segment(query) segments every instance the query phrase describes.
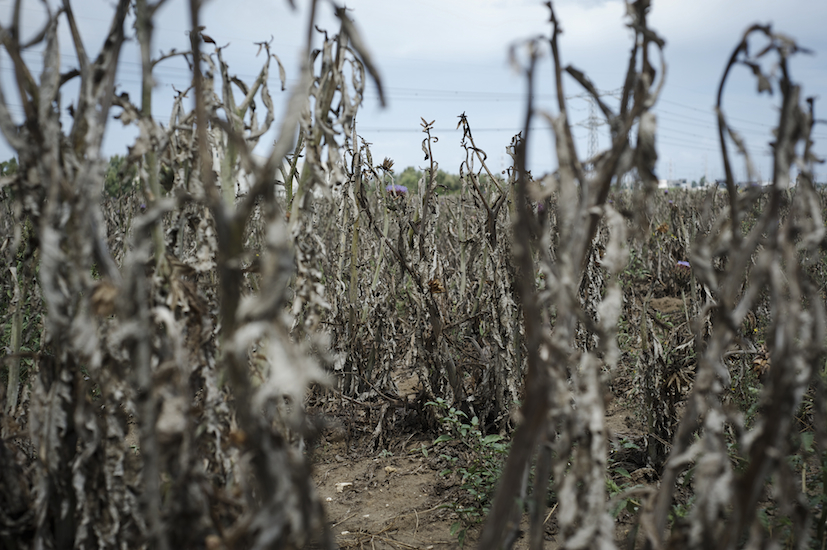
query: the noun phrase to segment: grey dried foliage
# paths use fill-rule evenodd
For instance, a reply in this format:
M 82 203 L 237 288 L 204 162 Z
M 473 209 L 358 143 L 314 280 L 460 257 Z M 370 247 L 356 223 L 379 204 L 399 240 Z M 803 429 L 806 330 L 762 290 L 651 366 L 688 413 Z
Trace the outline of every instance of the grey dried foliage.
M 462 191 L 456 195 L 446 195 L 437 188 L 436 175 L 440 167 L 432 152 L 432 124 L 422 119 L 423 145 L 427 167 L 416 188 L 399 195 L 393 188 L 392 160 L 374 163 L 370 144 L 354 137 L 345 165 L 347 176 L 341 190 L 343 201 L 320 206 L 318 219 L 327 221 L 336 237 L 328 239 L 327 266 L 322 271 L 333 274 L 336 291 L 329 294 L 331 341 L 342 359 L 335 362 L 336 389 L 342 394 L 341 407 L 351 407 L 356 402 L 370 402 L 355 407 L 371 424 L 372 446 L 383 447 L 390 427 L 399 419 L 431 424 L 434 419 L 423 405 L 439 396 L 481 419 L 487 430 L 496 432 L 510 423 L 509 412 L 519 398 L 522 375 L 520 314 L 512 294 L 513 272 L 510 262 L 510 215 L 505 205 L 512 184 L 494 176 L 485 163 L 486 154 L 474 145 L 469 120 L 460 116 L 468 161 L 462 166 Z M 400 394 L 396 383 L 406 377 L 414 377 L 420 390 L 414 400 Z M 380 411 L 378 418 L 372 418 L 372 410 Z M 498 230 L 506 238 L 496 239 Z
M 26 120 L 16 126 L 0 88 L 0 131 L 18 154 L 19 171 L 0 175 L 4 318 L 10 329 L 0 443 L 0 542 L 10 548 L 333 547 L 332 538 L 310 474 L 310 451 L 325 420 L 306 413 L 305 404 L 347 420 L 348 443 L 362 435 L 368 449 L 388 448 L 399 425 L 430 429 L 437 423 L 426 403 L 438 397 L 479 420 L 484 434 L 513 432 L 512 449 L 478 547 L 497 548 L 514 544 L 522 511 L 514 502 L 530 502 L 530 548 L 542 548 L 548 479 L 558 498 L 558 545 L 567 548 L 614 548 L 618 542 L 610 509 L 624 495 L 643 499 L 630 540 L 653 548 L 766 547 L 775 538 L 758 519 L 759 502 L 772 490 L 800 546 L 807 542 L 811 518 L 799 482 L 784 457 L 796 452 L 794 419 L 807 395 L 816 427 L 825 418 L 819 365 L 824 359 L 823 197 L 812 184 L 813 102 L 804 107 L 787 61 L 799 48 L 788 38 L 760 25 L 749 29 L 732 55 L 718 93 L 718 110 L 727 192 L 665 197 L 655 193 L 656 121 L 652 111 L 664 82 L 663 41 L 647 24 L 648 0 L 628 3 L 628 25 L 635 34 L 619 107 L 607 105 L 583 71 L 562 65 L 557 40 L 560 28 L 550 4 L 552 36 L 515 47 L 511 58 L 533 89 L 543 52 L 549 48 L 558 104 L 553 114 L 528 102 L 523 130 L 506 149 L 514 164 L 502 175 L 492 173 L 464 113 L 459 193 L 445 194 L 438 184 L 433 123 L 422 118 L 424 171 L 417 188 L 398 193 L 391 159 L 375 163 L 372 148 L 356 131 L 367 75 L 383 90 L 377 66 L 345 9 L 334 6 L 342 28 L 313 51 L 313 14 L 298 83 L 285 93 L 286 115 L 277 123 L 268 79 L 275 60 L 284 92 L 286 72 L 266 41 L 259 45 L 263 68 L 250 84 L 233 75 L 223 52 L 199 24 L 198 1 L 192 0 L 191 50 L 151 56 L 153 14 L 162 3 L 135 2 L 143 75 L 140 102 L 113 90 L 128 1 L 119 1 L 107 42 L 93 62 L 86 53 L 67 0 L 29 45 L 18 42 L 20 1 L 0 39 L 12 62 Z M 723 113 L 723 90 L 731 67 L 741 62 L 754 71 L 760 92 L 777 90 L 783 99 L 776 136 L 773 186 L 740 192 L 733 179 L 727 143 L 733 143 L 750 167 L 747 150 Z M 642 442 L 646 464 L 660 473 L 659 483 L 608 499 L 609 449 L 604 396 L 624 361 L 637 372 L 633 387 L 648 433 Z M 593 96 L 611 129 L 611 147 L 583 162 L 574 146 L 563 86 L 565 73 Z M 117 197 L 102 196 L 105 167 L 100 145 L 110 111 L 140 131 L 120 175 L 137 174 Z M 193 71 L 192 84 L 175 96 L 168 128 L 152 118 L 152 70 L 173 56 L 184 56 Z M 763 350 L 741 328 L 767 318 L 767 371 L 756 416 L 748 419 L 729 403 L 748 392 L 747 360 Z M 536 180 L 525 168 L 533 117 L 543 117 L 552 127 L 559 170 Z M 62 17 L 69 25 L 79 67 L 62 75 L 56 26 Z M 684 518 L 668 522 L 690 468 L 694 501 Z M 682 310 L 666 320 L 660 312 L 656 295 L 682 296 Z M 35 46 L 45 50 L 42 72 L 36 77 L 20 53 Z M 274 125 L 277 136 L 264 163 L 251 150 Z M 629 171 L 642 182 L 633 194 L 612 191 Z M 753 34 L 766 37 L 766 48 L 754 54 L 747 49 Z M 72 127 L 61 130 L 58 114 L 71 104 Z M 63 85 L 74 78 L 80 82 L 78 95 L 66 98 Z M 415 377 L 417 396 L 404 395 L 399 385 Z M 827 429 L 816 428 L 816 448 L 827 449 Z M 631 361 L 619 342 L 630 338 L 638 352 Z M 774 54 L 778 73 L 768 75 L 761 62 Z M 800 174 L 794 194 L 787 189 L 793 166 Z M 272 183 L 280 171 L 285 192 Z M 733 451 L 746 466 L 733 468 Z
M 2 28 L 3 45 L 12 58 L 27 120 L 17 127 L 1 97 L 3 137 L 16 149 L 21 167 L 14 177 L 4 178 L 3 224 L 11 237 L 2 244 L 16 298 L 9 309 L 16 319 L 25 310 L 28 333 L 17 339 L 41 344 L 28 355 L 14 348 L 15 365 L 27 359 L 26 384 L 10 383 L 3 425 L 3 470 L 19 475 L 4 480 L 2 538 L 4 547 L 169 547 L 305 545 L 309 540 L 330 547 L 323 510 L 314 495 L 307 459 L 292 443 L 309 435 L 301 406 L 307 387 L 326 378 L 314 350 L 330 347 L 305 311 L 324 302 L 319 274 L 311 269 L 316 251 L 305 252 L 306 237 L 312 237 L 312 221 L 291 233 L 271 185 L 276 168 L 292 149 L 300 118 L 305 132 L 326 128 L 329 163 L 313 157 L 304 166 L 317 173 L 335 166 L 339 148 L 331 134 L 345 122 L 328 123 L 329 105 L 311 122 L 311 62 L 287 98 L 288 110 L 269 160 L 259 167 L 250 151 L 274 122 L 274 105 L 266 82 L 274 58 L 284 83 L 285 72 L 265 42 L 261 74 L 251 85 L 232 75 L 217 44 L 212 53 L 203 53 L 197 8 L 193 8 L 192 50 L 151 56 L 151 17 L 160 4 L 136 3 L 137 28 L 143 56 L 143 93 L 138 103 L 113 88 L 128 2 L 120 2 L 107 41 L 94 62 L 88 60 L 68 2 L 51 16 L 39 40 L 45 49 L 43 72 L 36 80 L 19 53 L 38 44 L 18 43 L 19 2 L 10 28 Z M 140 133 L 126 161 L 138 167 L 136 186 L 113 199 L 101 196 L 105 161 L 99 153 L 105 124 L 113 105 L 122 124 L 136 124 Z M 193 69 L 193 85 L 176 96 L 168 128 L 152 118 L 152 69 L 174 55 L 184 55 Z M 61 76 L 56 29 L 60 17 L 68 21 L 80 68 Z M 301 257 L 299 275 L 315 282 L 290 296 L 294 256 Z M 71 102 L 74 123 L 63 133 L 57 119 L 64 102 Z M 80 79 L 79 95 L 66 99 L 62 85 L 71 78 Z M 358 92 L 343 111 L 352 119 L 361 100 L 360 76 L 356 76 Z M 293 336 L 291 310 L 302 313 L 306 331 Z M 252 176 L 250 189 L 236 189 L 241 169 Z M 342 65 L 325 68 L 341 88 Z M 355 74 L 362 70 L 358 58 L 350 57 Z M 255 104 L 264 105 L 263 119 Z
M 805 266 L 812 265 L 824 238 L 820 199 L 812 186 L 810 142 L 812 111 L 801 105 L 798 86 L 790 80 L 786 60 L 798 49 L 791 40 L 764 27 L 751 28 L 736 50 L 722 82 L 718 108 L 730 204 L 723 208 L 712 191 L 705 210 L 687 220 L 675 214 L 688 211 L 670 203 L 671 224 L 653 225 L 655 118 L 651 111 L 663 83 L 665 65 L 656 72 L 649 58 L 650 45 L 662 49 L 663 41 L 646 25 L 647 1 L 629 3 L 630 26 L 636 34 L 619 114 L 599 103 L 612 131 L 612 147 L 596 157 L 594 174 L 586 174 L 574 151 L 564 101 L 560 100 L 558 116 L 533 111 L 530 98 L 523 138 L 528 138 L 530 119 L 540 113 L 554 128 L 559 169 L 554 176 L 536 184 L 524 170 L 525 149 L 517 148 L 515 262 L 518 266 L 517 289 L 523 311 L 528 352 L 523 421 L 515 433 L 500 488 L 478 545 L 488 549 L 510 544 L 518 524 L 512 520 L 515 499 L 527 494 L 520 481 L 536 453 L 538 472 L 549 459 L 558 499 L 558 543 L 567 548 L 614 547 L 616 539 L 606 500 L 607 450 L 602 383 L 610 381 L 619 357 L 616 340 L 621 304 L 620 276 L 628 258 L 622 229 L 628 223 L 638 243 L 640 236 L 672 230 L 673 245 L 657 249 L 646 264 L 655 268 L 639 300 L 638 388 L 648 422 L 648 463 L 664 470 L 658 490 L 648 489 L 639 519 L 646 547 L 735 547 L 750 535 L 749 546 L 760 546 L 770 535 L 756 513 L 770 475 L 775 472 L 774 490 L 788 498 L 783 514 L 792 519 L 792 540 L 805 545 L 810 527 L 805 496 L 783 457 L 794 453 L 792 421 L 814 379 L 812 368 L 823 356 L 823 302 Z M 744 146 L 726 123 L 720 100 L 730 66 L 742 62 L 757 71 L 760 92 L 773 80 L 760 72 L 756 58 L 777 54 L 777 85 L 783 99 L 777 135 L 774 182 L 766 192 L 739 193 L 732 177 L 724 135 L 730 137 L 745 157 Z M 747 427 L 743 415 L 728 406 L 726 391 L 733 387 L 727 356 L 754 353 L 757 349 L 741 332 L 742 321 L 767 306 L 771 325 L 769 356 L 774 369 L 762 391 L 759 420 Z M 662 330 L 663 322 L 650 304 L 654 288 L 666 278 L 680 282 L 672 271 L 682 257 L 691 259 L 691 309 L 684 293 L 685 323 Z M 607 201 L 611 185 L 633 166 L 644 185 L 626 222 Z M 551 200 L 552 237 L 534 249 L 524 246 L 537 231 L 526 197 Z M 679 489 L 675 481 L 692 464 L 694 504 L 686 518 L 666 525 Z M 551 48 L 559 98 L 563 97 L 557 38 L 558 26 L 552 12 Z M 755 57 L 749 57 L 747 36 L 763 32 L 769 44 Z M 741 235 L 741 223 L 763 197 L 765 204 L 749 233 Z M 526 76 L 531 87 L 540 44 L 529 43 Z M 542 548 L 542 514 L 532 514 L 532 546 Z M 566 71 L 600 102 L 594 87 L 581 71 L 567 67 Z M 733 433 L 738 454 L 748 465 L 743 473 L 734 471 L 730 462 Z M 792 165 L 799 170 L 798 188 L 792 201 L 788 190 Z M 535 503 L 547 483 L 545 477 L 535 483 Z M 636 123 L 637 143 L 628 143 L 628 131 Z M 533 283 L 537 270 L 545 276 L 539 288 Z
M 806 107 L 800 99 L 800 86 L 794 83 L 788 69 L 789 58 L 799 50 L 793 41 L 767 27 L 756 26 L 749 28 L 731 56 L 719 89 L 717 108 L 729 203 L 718 219 L 726 221 L 701 236 L 690 251 L 693 270 L 707 297 L 698 318 L 696 350 L 698 361 L 693 389 L 687 400 L 686 410 L 676 431 L 653 512 L 652 529 L 646 534 L 652 546 L 660 546 L 676 478 L 696 456 L 698 473 L 693 488 L 698 498 L 683 535 L 688 546 L 734 548 L 748 536 L 747 547 L 764 547 L 766 534 L 758 521 L 758 505 L 770 474 L 774 474 L 773 491 L 784 496 L 784 514 L 791 519 L 793 538 L 802 546 L 808 541 L 808 512 L 802 487 L 790 477 L 789 464 L 779 458 L 793 454 L 794 417 L 814 376 L 813 367 L 824 359 L 824 304 L 807 269 L 824 238 L 820 199 L 814 189 L 811 168 L 816 159 L 811 153 L 812 99 Z M 723 91 L 731 68 L 740 62 L 756 70 L 759 92 L 773 90 L 757 62 L 764 56 L 775 56 L 779 73 L 774 79 L 782 100 L 774 150 L 773 183 L 763 192 L 738 193 L 732 175 L 725 134 L 732 136 L 723 111 Z M 768 344 L 771 368 L 760 397 L 760 416 L 752 427 L 745 426 L 743 415 L 725 407 L 724 391 L 733 384 L 724 356 L 730 347 L 750 347 L 738 329 L 760 301 L 762 292 L 767 294 L 769 314 Z M 734 472 L 727 458 L 727 430 L 733 430 L 738 453 L 749 464 L 742 472 Z M 747 41 L 755 35 L 765 38 L 765 47 L 755 56 L 750 54 Z M 750 209 L 761 205 L 754 225 L 745 232 L 742 223 Z M 800 173 L 793 199 L 788 191 L 793 164 Z M 750 167 L 749 156 L 737 139 L 732 138 Z M 701 439 L 692 437 L 702 421 Z
M 560 503 L 558 518 L 562 546 L 574 548 L 614 548 L 614 525 L 607 508 L 606 481 L 608 447 L 602 384 L 605 371 L 611 373 L 617 365 L 616 328 L 622 303 L 618 277 L 627 263 L 625 223 L 608 201 L 611 185 L 633 166 L 644 183 L 640 201 L 654 186 L 654 123 L 650 112 L 662 85 L 665 66 L 662 61 L 657 82 L 650 59 L 650 46 L 659 51 L 663 43 L 646 24 L 648 1 L 629 4 L 630 25 L 636 35 L 619 113 L 602 103 L 592 83 L 578 69 L 561 67 L 557 39 L 560 29 L 550 3 L 552 31 L 550 40 L 559 114 L 536 111 L 529 98 L 524 129 L 515 148 L 516 181 L 514 202 L 517 213 L 513 242 L 517 275 L 515 287 L 522 307 L 527 353 L 526 387 L 521 411 L 523 422 L 516 431 L 498 492 L 479 542 L 480 549 L 498 547 L 513 539 L 518 523 L 513 522 L 515 498 L 526 498 L 525 473 L 538 449 L 550 444 L 552 454 L 540 453 L 541 460 L 551 460 L 551 470 Z M 596 157 L 592 174 L 585 172 L 575 150 L 564 97 L 562 76 L 564 70 L 596 98 L 612 129 L 612 148 Z M 554 131 L 559 170 L 548 179 L 535 183 L 526 171 L 526 141 L 530 139 L 530 120 L 538 115 L 548 119 Z M 512 52 L 513 62 L 525 72 L 531 91 L 543 42 L 535 40 L 526 44 L 527 60 L 521 66 L 517 51 Z M 547 222 L 555 243 L 546 234 L 533 251 L 532 236 L 540 233 L 537 216 L 530 207 L 529 198 L 553 204 Z M 532 516 L 533 547 L 542 547 L 542 514 Z M 534 493 L 544 492 L 549 478 L 535 480 Z M 630 143 L 629 135 L 633 125 L 637 125 L 637 143 Z M 538 293 L 535 277 L 538 270 L 543 276 L 543 285 Z

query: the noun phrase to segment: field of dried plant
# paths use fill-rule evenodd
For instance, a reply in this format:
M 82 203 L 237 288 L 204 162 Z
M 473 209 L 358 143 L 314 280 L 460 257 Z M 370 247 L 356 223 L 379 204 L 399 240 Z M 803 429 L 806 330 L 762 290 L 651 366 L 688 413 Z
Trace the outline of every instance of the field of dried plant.
M 717 109 L 725 180 L 705 191 L 659 191 L 653 170 L 658 155 L 654 107 L 664 83 L 663 41 L 647 23 L 648 0 L 631 2 L 627 23 L 635 36 L 619 108 L 605 104 L 583 71 L 563 65 L 552 4 L 549 36 L 514 47 L 511 60 L 529 82 L 523 131 L 504 147 L 513 162 L 503 174 L 492 173 L 464 114 L 459 191 L 438 186 L 432 121 L 421 120 L 425 171 L 416 188 L 398 188 L 392 160 L 360 137 L 356 117 L 368 78 L 383 86 L 369 51 L 342 7 L 338 34 L 317 33 L 309 20 L 306 61 L 277 124 L 267 81 L 277 59 L 269 50 L 258 78 L 248 84 L 233 75 L 220 48 L 199 31 L 191 33 L 191 50 L 151 57 L 152 17 L 159 4 L 134 2 L 144 67 L 141 101 L 112 93 L 129 0 L 120 0 L 107 42 L 94 61 L 83 51 L 68 0 L 30 45 L 18 42 L 19 12 L 0 38 L 13 64 L 26 120 L 17 126 L 0 95 L 0 131 L 18 155 L 0 173 L 3 415 L 0 420 L 0 544 L 5 548 L 422 548 L 474 543 L 480 548 L 824 548 L 827 522 L 827 437 L 824 394 L 827 263 L 824 219 L 827 195 L 812 182 L 813 99 L 804 99 L 787 65 L 797 45 L 768 27 L 752 26 L 737 42 L 717 93 Z M 732 174 L 732 145 L 751 169 L 747 151 L 723 111 L 727 75 L 739 63 L 752 68 L 762 90 L 781 95 L 771 186 L 738 188 Z M 611 147 L 588 160 L 577 157 L 563 91 L 564 74 L 593 96 L 611 130 Z M 167 127 L 152 118 L 152 70 L 171 54 L 188 56 L 193 86 L 177 95 Z M 540 176 L 525 169 L 534 118 L 546 120 L 553 130 L 558 171 Z M 100 150 L 110 112 L 140 134 L 114 174 Z M 538 58 L 551 55 L 558 104 L 553 114 L 532 105 Z M 79 60 L 78 70 L 60 74 L 57 21 L 68 20 Z M 264 134 L 275 126 L 278 135 L 263 163 L 251 153 Z M 20 51 L 37 46 L 45 50 L 42 72 L 27 67 Z M 74 123 L 62 129 L 58 106 L 74 104 Z M 80 81 L 76 97 L 61 96 L 70 80 Z M 192 2 L 192 28 L 199 29 L 198 2 Z M 251 179 L 248 189 L 237 185 L 242 171 Z M 290 186 L 273 185 L 277 171 Z

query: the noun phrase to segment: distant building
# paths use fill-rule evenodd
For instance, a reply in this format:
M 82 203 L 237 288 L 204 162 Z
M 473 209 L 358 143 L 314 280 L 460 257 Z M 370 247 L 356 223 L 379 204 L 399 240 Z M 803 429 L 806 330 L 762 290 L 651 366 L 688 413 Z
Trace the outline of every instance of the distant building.
M 683 189 L 687 189 L 691 188 L 691 185 L 686 178 L 680 179 L 662 179 L 658 180 L 658 189 L 668 189 L 672 188 Z

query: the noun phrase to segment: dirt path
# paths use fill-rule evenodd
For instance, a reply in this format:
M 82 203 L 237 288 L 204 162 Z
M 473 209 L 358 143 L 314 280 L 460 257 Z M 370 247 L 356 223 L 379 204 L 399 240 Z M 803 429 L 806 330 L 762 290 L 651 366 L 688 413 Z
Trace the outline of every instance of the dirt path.
M 330 523 L 338 544 L 342 548 L 359 547 L 363 545 L 373 548 L 451 548 L 456 546 L 458 539 L 450 534 L 450 526 L 456 520 L 451 518 L 452 512 L 440 506 L 447 500 L 439 493 L 445 489 L 445 482 L 432 467 L 432 461 L 424 457 L 420 451 L 404 457 L 350 457 L 346 459 L 335 451 L 343 449 L 330 449 L 316 466 L 316 480 L 320 496 L 326 504 Z

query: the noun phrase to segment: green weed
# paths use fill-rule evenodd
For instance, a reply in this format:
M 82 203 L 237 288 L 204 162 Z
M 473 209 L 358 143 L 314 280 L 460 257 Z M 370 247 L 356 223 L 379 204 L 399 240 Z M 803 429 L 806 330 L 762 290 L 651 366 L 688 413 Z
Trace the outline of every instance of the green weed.
M 460 458 L 459 453 L 448 450 L 440 455 L 451 466 L 440 472 L 441 477 L 454 473 L 459 476 L 461 489 L 466 492 L 468 499 L 464 502 L 456 502 L 446 505 L 460 517 L 451 527 L 451 534 L 457 537 L 460 546 L 464 545 L 468 528 L 472 525 L 478 523 L 486 516 L 495 491 L 510 444 L 504 441 L 502 436 L 498 434 L 483 435 L 478 417 L 468 418 L 467 414 L 451 406 L 441 398 L 426 404 L 435 408 L 444 432 L 434 441 L 434 445 L 456 442 L 465 450 L 464 456 Z

